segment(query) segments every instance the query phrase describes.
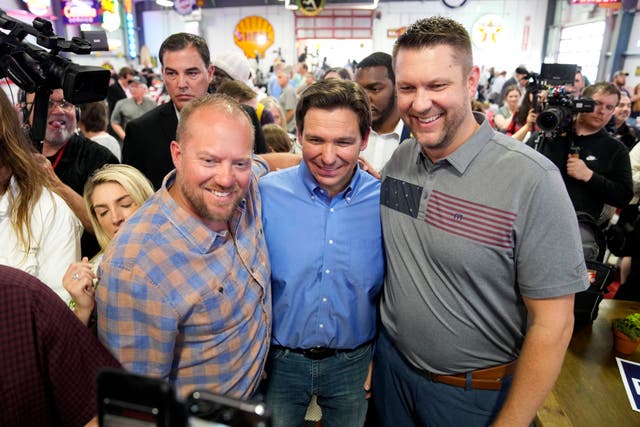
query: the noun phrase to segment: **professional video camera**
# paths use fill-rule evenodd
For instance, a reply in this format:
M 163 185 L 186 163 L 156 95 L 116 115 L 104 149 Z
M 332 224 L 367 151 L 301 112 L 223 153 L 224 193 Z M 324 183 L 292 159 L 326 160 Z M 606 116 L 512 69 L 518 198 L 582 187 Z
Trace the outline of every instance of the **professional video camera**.
M 537 124 L 541 131 L 547 134 L 547 136 L 555 136 L 559 134 L 563 134 L 571 130 L 574 114 L 581 112 L 591 112 L 595 109 L 593 100 L 587 99 L 573 99 L 572 95 L 566 91 L 564 85 L 573 85 L 575 80 L 575 76 L 577 69 L 577 65 L 573 64 L 543 64 L 540 75 L 535 77 L 534 79 L 538 88 L 547 88 L 547 96 L 538 110 Z
M 63 57 L 59 56 L 59 52 L 70 52 L 78 54 L 90 54 L 92 45 L 85 40 L 75 37 L 68 41 L 54 34 L 51 22 L 41 18 L 34 19 L 32 26 L 12 18 L 0 9 L 0 27 L 9 32 L 0 32 L 0 77 L 10 77 L 16 85 L 28 92 L 36 92 L 33 124 L 31 128 L 31 136 L 34 141 L 41 141 L 44 137 L 49 97 L 53 89 L 62 88 L 65 99 L 75 105 L 102 100 L 106 97 L 110 75 L 109 71 L 99 67 L 78 65 Z M 34 36 L 37 44 L 49 50 L 48 52 L 23 40 L 28 35 Z

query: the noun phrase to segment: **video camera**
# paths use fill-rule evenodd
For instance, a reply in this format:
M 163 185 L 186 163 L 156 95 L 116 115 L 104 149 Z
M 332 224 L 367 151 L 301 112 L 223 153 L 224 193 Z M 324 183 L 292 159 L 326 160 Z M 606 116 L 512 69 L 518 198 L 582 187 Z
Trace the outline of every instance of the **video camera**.
M 0 32 L 0 78 L 9 77 L 17 86 L 30 93 L 35 92 L 33 124 L 31 128 L 31 136 L 34 141 L 41 141 L 44 137 L 49 96 L 54 89 L 62 88 L 65 99 L 75 105 L 102 100 L 106 97 L 110 76 L 110 71 L 99 67 L 78 65 L 63 57 L 59 56 L 59 52 L 70 52 L 78 54 L 90 54 L 92 44 L 76 36 L 69 41 L 54 34 L 51 22 L 41 18 L 34 19 L 32 26 L 8 16 L 4 11 L 0 9 L 0 27 L 8 32 Z M 46 51 L 23 40 L 28 35 L 34 36 L 37 44 L 50 50 Z
M 564 85 L 573 85 L 577 68 L 576 64 L 542 64 L 540 75 L 530 74 L 527 88 L 534 96 L 534 108 L 538 115 L 536 123 L 542 132 L 547 136 L 555 137 L 559 134 L 564 134 L 571 130 L 574 114 L 581 112 L 594 112 L 594 101 L 589 99 L 573 99 L 572 95 L 565 90 Z M 547 98 L 539 106 L 537 102 L 537 92 L 547 90 Z

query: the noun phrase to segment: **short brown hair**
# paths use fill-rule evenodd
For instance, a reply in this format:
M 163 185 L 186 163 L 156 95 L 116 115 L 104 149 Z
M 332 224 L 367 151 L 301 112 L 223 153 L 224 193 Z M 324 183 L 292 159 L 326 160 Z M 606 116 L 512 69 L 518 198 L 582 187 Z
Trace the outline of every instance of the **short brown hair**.
M 304 119 L 308 110 L 312 108 L 317 108 L 325 110 L 332 110 L 338 108 L 347 108 L 353 111 L 358 118 L 360 134 L 363 139 L 369 134 L 371 123 L 371 115 L 369 99 L 366 93 L 362 87 L 356 83 L 350 80 L 336 79 L 326 79 L 314 83 L 305 89 L 302 93 L 297 105 L 295 114 L 297 130 L 302 134 L 304 127 Z
M 81 112 L 79 121 L 83 126 L 86 131 L 93 132 L 105 131 L 109 122 L 108 111 L 107 105 L 105 101 L 98 101 L 96 102 L 83 104 L 80 109 Z
M 412 24 L 396 41 L 393 48 L 393 53 L 394 67 L 399 49 L 415 49 L 415 50 L 443 45 L 451 46 L 454 50 L 454 59 L 461 64 L 465 73 L 469 73 L 473 66 L 473 57 L 470 37 L 466 29 L 458 22 L 449 18 L 439 16 L 435 16 L 419 20 Z
M 280 126 L 276 124 L 268 124 L 264 126 L 263 125 L 262 130 L 264 135 L 265 141 L 270 152 L 291 152 L 291 140 L 288 133 Z
M 602 82 L 597 82 L 588 86 L 583 90 L 582 97 L 585 98 L 592 98 L 595 94 L 599 93 L 603 93 L 609 95 L 616 95 L 618 99 L 617 104 L 620 100 L 620 91 L 616 85 L 612 83 L 604 81 L 600 81 Z
M 242 103 L 248 101 L 257 97 L 257 93 L 246 84 L 240 81 L 234 80 L 228 80 L 221 83 L 216 90 L 216 93 L 219 93 L 227 95 L 237 100 Z

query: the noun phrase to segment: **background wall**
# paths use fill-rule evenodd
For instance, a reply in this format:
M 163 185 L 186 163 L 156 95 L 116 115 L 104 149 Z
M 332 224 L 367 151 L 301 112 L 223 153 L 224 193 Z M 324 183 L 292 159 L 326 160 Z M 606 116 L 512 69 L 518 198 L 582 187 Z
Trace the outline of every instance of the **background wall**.
M 539 70 L 544 33 L 544 25 L 547 6 L 545 2 L 522 0 L 493 0 L 469 1 L 467 5 L 455 10 L 447 8 L 438 0 L 380 3 L 378 9 L 380 18 L 373 21 L 373 41 L 361 47 L 342 42 L 352 59 L 357 61 L 376 50 L 391 52 L 394 39 L 387 37 L 387 30 L 409 25 L 420 18 L 436 15 L 448 16 L 459 21 L 470 31 L 483 16 L 494 15 L 500 30 L 495 33 L 496 43 L 474 44 L 474 56 L 476 64 L 504 69 L 511 73 L 517 65 L 524 64 L 531 69 Z M 275 42 L 269 49 L 263 64 L 263 71 L 272 63 L 278 49 L 287 63 L 295 63 L 297 57 L 303 48 L 297 45 L 294 37 L 295 21 L 293 13 L 280 6 L 203 9 L 201 21 L 196 27 L 207 40 L 214 56 L 218 52 L 240 49 L 233 43 L 233 30 L 239 20 L 247 16 L 256 15 L 266 18 L 275 29 Z M 172 32 L 193 30 L 193 23 L 187 22 L 172 10 L 144 12 L 142 25 L 146 44 L 153 55 L 157 55 L 162 40 Z M 329 57 L 330 65 L 339 66 L 343 63 L 332 63 Z

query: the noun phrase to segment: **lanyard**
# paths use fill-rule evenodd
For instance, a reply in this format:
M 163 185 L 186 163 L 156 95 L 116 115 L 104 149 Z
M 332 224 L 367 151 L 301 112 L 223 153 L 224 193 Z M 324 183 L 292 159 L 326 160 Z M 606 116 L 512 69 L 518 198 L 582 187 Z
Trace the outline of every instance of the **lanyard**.
M 54 169 L 54 171 L 57 165 L 58 165 L 67 146 L 69 141 L 67 141 L 58 152 L 54 161 L 52 165 L 52 169 Z

